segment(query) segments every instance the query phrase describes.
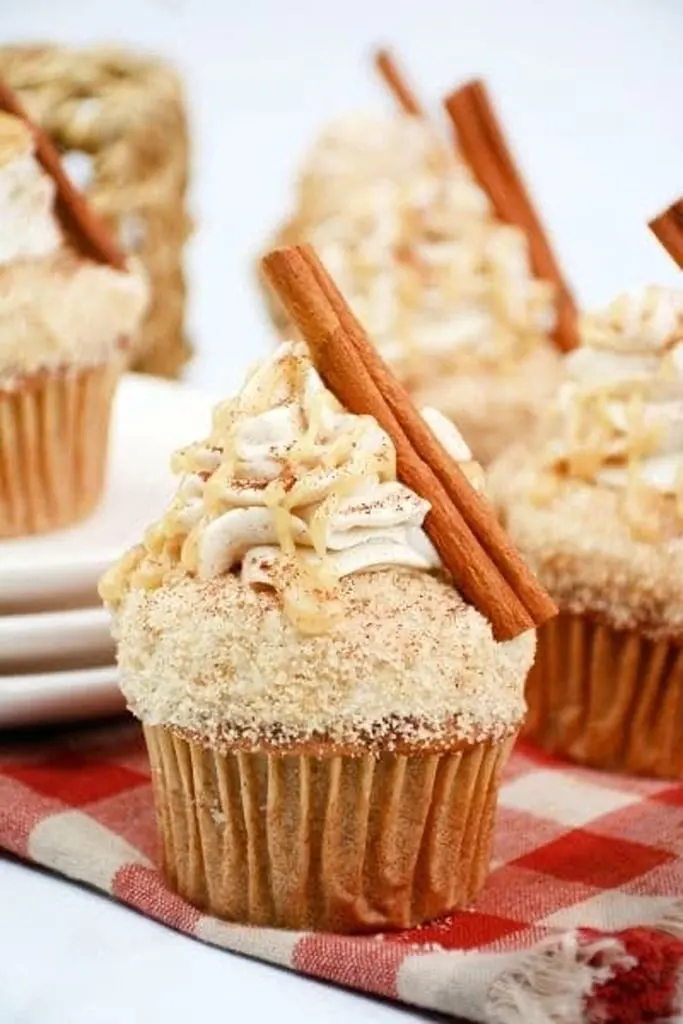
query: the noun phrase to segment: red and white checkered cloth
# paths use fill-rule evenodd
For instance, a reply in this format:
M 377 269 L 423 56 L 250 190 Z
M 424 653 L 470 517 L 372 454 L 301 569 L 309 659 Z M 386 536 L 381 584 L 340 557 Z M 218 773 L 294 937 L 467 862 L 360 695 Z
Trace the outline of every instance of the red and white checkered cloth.
M 683 909 L 677 900 L 683 893 L 683 784 L 609 776 L 561 764 L 522 744 L 514 754 L 502 787 L 491 878 L 475 906 L 429 926 L 400 934 L 360 938 L 285 932 L 227 924 L 204 915 L 168 891 L 155 866 L 155 830 L 148 765 L 138 725 L 128 721 L 32 738 L 9 738 L 0 745 L 0 848 L 93 886 L 195 938 L 338 983 L 468 1019 L 506 1024 L 667 1021 L 683 1012 Z

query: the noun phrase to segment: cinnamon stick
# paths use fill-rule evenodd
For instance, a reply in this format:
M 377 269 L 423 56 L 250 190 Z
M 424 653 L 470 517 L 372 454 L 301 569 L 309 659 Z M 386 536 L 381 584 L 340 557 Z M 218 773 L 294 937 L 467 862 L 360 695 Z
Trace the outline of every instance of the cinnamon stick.
M 556 612 L 554 604 L 528 568 L 495 516 L 489 503 L 474 489 L 456 461 L 452 459 L 412 403 L 404 389 L 388 368 L 324 267 L 312 247 L 306 244 L 301 250 L 379 391 L 401 423 L 409 442 L 441 482 L 451 502 L 464 519 L 501 574 L 511 586 L 537 624 L 553 616 Z
M 420 117 L 424 116 L 424 112 L 418 100 L 398 66 L 392 54 L 387 49 L 380 49 L 375 52 L 374 61 L 377 70 L 401 109 L 408 115 Z
M 94 213 L 85 199 L 73 185 L 63 169 L 58 151 L 46 133 L 33 123 L 13 91 L 0 78 L 0 110 L 18 117 L 26 123 L 33 135 L 36 157 L 56 184 L 56 212 L 64 229 L 80 252 L 86 257 L 120 270 L 125 269 L 126 261 L 123 252 L 119 249 L 107 228 Z
M 577 346 L 577 311 L 572 294 L 553 251 L 541 220 L 514 160 L 483 82 L 474 79 L 446 97 L 444 105 L 456 132 L 458 145 L 478 181 L 488 195 L 499 218 L 522 229 L 529 239 L 531 263 L 536 276 L 552 282 L 557 290 L 557 323 L 554 339 L 561 351 L 568 351 Z
M 648 226 L 671 257 L 675 261 L 679 268 L 683 270 L 683 199 L 679 199 L 659 215 L 649 222 Z
M 425 426 L 420 429 L 421 418 L 408 396 L 376 353 L 312 250 L 302 245 L 273 251 L 262 261 L 265 273 L 307 343 L 323 380 L 351 412 L 372 415 L 391 437 L 396 449 L 399 476 L 407 485 L 430 502 L 431 508 L 424 525 L 461 593 L 490 620 L 497 640 L 510 639 L 556 614 L 555 606 L 520 560 L 513 570 L 500 571 L 506 563 L 500 548 L 500 529 L 489 506 L 480 500 L 474 501 L 463 492 L 475 493 L 464 475 Z M 462 492 L 457 505 L 450 494 Z M 512 550 L 508 540 L 503 539 L 508 555 Z

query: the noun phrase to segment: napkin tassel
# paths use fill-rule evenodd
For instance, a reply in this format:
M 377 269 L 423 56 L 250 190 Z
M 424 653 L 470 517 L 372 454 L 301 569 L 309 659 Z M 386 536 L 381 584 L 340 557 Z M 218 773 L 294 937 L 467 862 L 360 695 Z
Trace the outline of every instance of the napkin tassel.
M 554 1021 L 563 1024 L 582 1024 L 586 1019 L 586 1002 L 597 987 L 612 979 L 617 969 L 626 970 L 635 965 L 635 961 L 627 953 L 622 943 L 616 938 L 595 938 L 588 940 L 578 931 L 544 940 L 520 958 L 519 962 L 496 979 L 489 989 L 486 1010 L 486 1019 L 501 1024 L 549 1024 Z

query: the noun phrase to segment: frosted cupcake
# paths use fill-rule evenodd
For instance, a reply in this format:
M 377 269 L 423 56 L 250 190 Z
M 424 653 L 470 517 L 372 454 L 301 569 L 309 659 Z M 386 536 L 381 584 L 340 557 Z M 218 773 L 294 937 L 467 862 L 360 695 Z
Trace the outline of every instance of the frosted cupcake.
M 283 927 L 359 931 L 413 926 L 472 899 L 486 877 L 499 776 L 524 714 L 523 683 L 534 654 L 534 631 L 497 643 L 484 616 L 465 602 L 441 569 L 439 555 L 422 526 L 430 504 L 397 479 L 393 442 L 371 416 L 351 415 L 323 385 L 303 343 L 288 343 L 250 373 L 240 395 L 216 408 L 210 437 L 176 454 L 179 491 L 165 515 L 103 581 L 100 593 L 114 611 L 121 684 L 132 712 L 142 720 L 150 756 L 165 872 L 169 885 L 190 901 L 225 919 Z M 455 429 L 433 410 L 426 418 L 479 486 L 481 474 Z
M 59 199 L 54 179 L 36 159 L 34 134 L 22 119 L 0 112 L 0 538 L 35 533 L 67 525 L 87 515 L 96 505 L 103 487 L 111 406 L 126 344 L 136 330 L 146 305 L 147 288 L 139 274 L 116 270 L 79 254 L 66 234 L 55 206 Z
M 279 243 L 311 242 L 330 270 L 351 307 L 383 355 L 418 404 L 430 404 L 455 420 L 478 460 L 487 463 L 508 444 L 511 436 L 524 437 L 534 432 L 539 410 L 557 386 L 560 360 L 552 336 L 556 323 L 556 291 L 552 284 L 532 274 L 527 236 L 520 228 L 501 221 L 465 162 L 427 120 L 399 114 L 388 116 L 348 116 L 325 128 L 303 163 L 294 201 L 294 211 L 278 235 Z M 280 331 L 286 336 L 289 324 L 273 297 L 269 305 Z
M 680 597 L 683 574 L 683 293 L 651 287 L 641 293 L 622 295 L 602 312 L 585 317 L 581 325 L 582 346 L 566 359 L 568 380 L 559 393 L 544 447 L 532 453 L 513 449 L 492 468 L 490 484 L 512 537 L 561 608 L 559 618 L 540 629 L 538 657 L 526 690 L 530 709 L 526 732 L 549 750 L 594 766 L 661 776 L 683 777 L 683 604 Z

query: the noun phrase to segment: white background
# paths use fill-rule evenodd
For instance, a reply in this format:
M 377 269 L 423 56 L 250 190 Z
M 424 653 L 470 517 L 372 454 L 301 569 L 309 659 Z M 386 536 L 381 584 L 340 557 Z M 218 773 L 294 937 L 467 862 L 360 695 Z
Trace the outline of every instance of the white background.
M 472 74 L 485 74 L 581 303 L 606 301 L 617 290 L 649 280 L 676 283 L 677 273 L 644 226 L 647 219 L 683 192 L 683 1 L 675 0 L 424 0 L 417 2 L 255 0 L 0 0 L 0 41 L 54 40 L 72 43 L 113 40 L 156 50 L 175 60 L 186 74 L 195 135 L 193 208 L 199 227 L 190 254 L 192 293 L 190 320 L 199 355 L 188 376 L 215 393 L 236 387 L 243 367 L 267 345 L 268 329 L 259 308 L 250 261 L 286 207 L 296 160 L 321 121 L 346 110 L 388 102 L 369 69 L 368 52 L 377 42 L 390 43 L 402 54 L 421 95 L 432 100 Z M 200 946 L 88 893 L 9 863 L 0 862 L 0 1021 L 4 1024 L 134 1024 L 159 1020 L 172 1024 L 198 1019 L 268 1021 L 392 1021 L 419 1017 Z

